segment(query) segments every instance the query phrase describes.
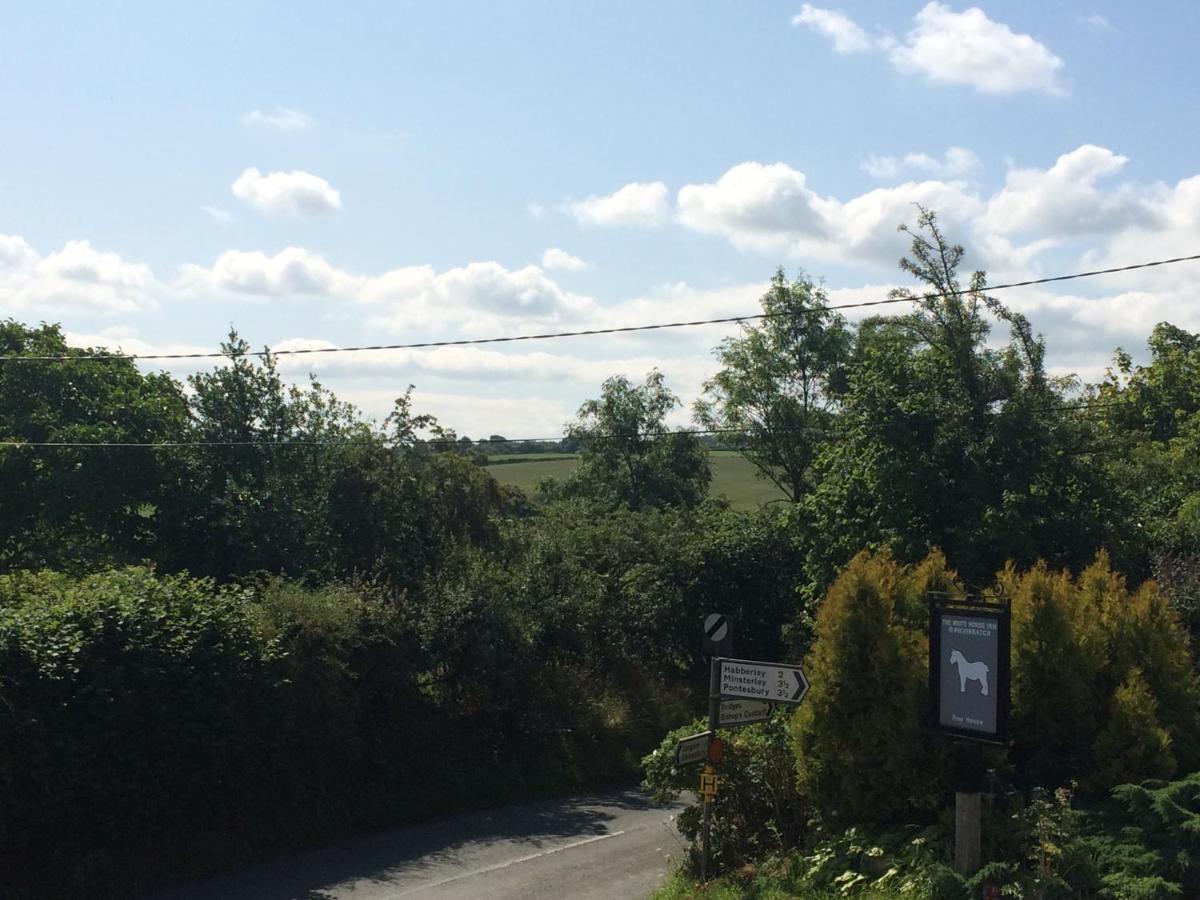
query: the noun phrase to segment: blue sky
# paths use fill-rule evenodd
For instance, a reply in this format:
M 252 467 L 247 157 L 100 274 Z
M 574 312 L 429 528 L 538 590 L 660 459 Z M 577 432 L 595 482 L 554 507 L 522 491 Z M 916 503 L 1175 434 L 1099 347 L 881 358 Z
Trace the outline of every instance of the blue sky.
M 352 4 L 214 3 L 4 4 L 0 32 L 0 316 L 61 322 L 74 341 L 140 351 L 213 348 L 232 322 L 257 346 L 324 346 L 464 337 L 750 313 L 775 265 L 822 277 L 835 300 L 874 299 L 902 281 L 894 264 L 906 245 L 895 229 L 919 201 L 933 206 L 995 281 L 1200 252 L 1200 86 L 1191 64 L 1200 6 L 1161 2 L 1148 12 L 1119 3 L 1006 4 L 570 2 Z M 336 356 L 287 364 L 297 378 L 308 370 L 376 416 L 411 382 L 419 404 L 462 433 L 553 435 L 609 373 L 640 378 L 655 364 L 689 403 L 713 368 L 711 349 L 728 330 L 711 329 L 474 350 Z M 1136 350 L 1161 318 L 1200 331 L 1192 289 L 1199 263 L 1003 296 L 1046 334 L 1055 371 L 1097 378 L 1117 344 Z

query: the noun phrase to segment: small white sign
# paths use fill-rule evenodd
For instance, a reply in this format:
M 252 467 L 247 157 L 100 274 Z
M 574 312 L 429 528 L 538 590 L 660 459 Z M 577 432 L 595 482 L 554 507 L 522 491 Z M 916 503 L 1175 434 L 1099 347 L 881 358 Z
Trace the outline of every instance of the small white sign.
M 741 699 L 728 699 L 721 701 L 719 709 L 719 725 L 726 727 L 749 724 L 765 721 L 769 718 L 772 707 L 770 703 L 766 701 Z
M 800 666 L 733 659 L 720 659 L 720 693 L 722 697 L 758 699 L 795 705 L 800 704 L 808 690 L 809 683 Z

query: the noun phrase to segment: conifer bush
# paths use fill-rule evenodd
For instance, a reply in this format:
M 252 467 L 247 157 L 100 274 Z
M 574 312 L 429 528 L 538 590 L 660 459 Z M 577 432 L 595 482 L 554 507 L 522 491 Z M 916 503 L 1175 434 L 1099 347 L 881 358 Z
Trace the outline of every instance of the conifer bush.
M 1012 616 L 1012 697 L 1009 754 L 990 758 L 999 772 L 1019 785 L 1054 788 L 1075 780 L 1087 796 L 1104 796 L 1114 785 L 1194 771 L 1200 746 L 1200 691 L 1186 631 L 1168 602 L 1150 581 L 1134 591 L 1102 552 L 1078 575 L 1052 571 L 1043 562 L 1022 573 L 1009 564 L 987 596 L 1010 604 Z M 830 588 L 816 615 L 816 639 L 804 663 L 812 688 L 791 722 L 799 794 L 821 820 L 832 824 L 913 822 L 926 818 L 949 801 L 946 755 L 950 743 L 929 728 L 927 616 L 930 598 L 963 596 L 963 588 L 936 551 L 918 566 L 903 566 L 887 554 L 863 553 L 855 557 Z
M 907 569 L 886 554 L 873 556 L 864 552 L 857 556 L 831 586 L 817 615 L 815 643 L 803 666 L 812 686 L 792 725 L 799 793 L 824 818 L 832 822 L 905 821 L 931 812 L 940 805 L 944 784 L 940 744 L 932 742 L 928 731 L 927 646 L 925 601 L 929 590 L 959 589 L 939 554 L 915 569 Z

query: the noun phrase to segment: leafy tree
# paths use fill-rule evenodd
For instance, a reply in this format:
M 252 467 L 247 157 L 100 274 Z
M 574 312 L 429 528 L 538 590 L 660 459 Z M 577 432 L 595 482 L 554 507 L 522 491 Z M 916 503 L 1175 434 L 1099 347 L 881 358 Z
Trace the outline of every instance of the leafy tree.
M 827 295 L 804 275 L 790 283 L 780 268 L 762 298 L 763 318 L 759 325 L 743 327 L 742 335 L 726 339 L 716 351 L 722 369 L 705 384 L 705 396 L 696 406 L 696 416 L 705 428 L 731 433 L 729 439 L 743 446 L 742 453 L 793 501 L 800 499 L 812 487 L 812 466 L 823 435 L 833 422 L 845 376 L 844 368 L 851 345 L 851 333 L 842 317 L 829 309 Z
M 74 567 L 138 560 L 154 552 L 153 515 L 173 498 L 168 488 L 171 458 L 144 446 L 113 448 L 0 446 L 0 568 L 52 566 Z M 0 439 L 8 441 L 137 444 L 179 439 L 186 425 L 186 403 L 178 384 L 165 374 L 141 374 L 133 361 L 95 350 L 69 347 L 59 325 L 44 325 L 34 328 L 9 320 L 0 322 L 0 356 L 67 356 L 64 360 L 12 360 L 0 362 Z
M 377 440 L 352 406 L 341 401 L 314 380 L 306 390 L 285 383 L 270 352 L 257 359 L 246 342 L 233 331 L 222 345 L 226 363 L 189 377 L 190 438 L 214 445 L 189 448 L 177 473 L 176 499 L 162 511 L 167 566 L 220 577 L 256 571 L 296 574 L 315 573 L 333 541 L 328 529 L 330 486 L 342 464 L 348 463 L 356 446 L 368 447 Z
M 1180 609 L 1193 625 L 1193 633 L 1200 635 L 1200 618 L 1197 614 L 1200 580 L 1184 577 L 1200 568 L 1200 336 L 1166 323 L 1157 324 L 1148 339 L 1152 359 L 1148 365 L 1135 367 L 1128 353 L 1118 349 L 1114 366 L 1096 392 L 1101 426 L 1100 439 L 1111 449 L 1105 468 L 1129 512 L 1121 546 L 1129 568 L 1143 574 L 1151 565 L 1176 597 Z
M 944 238 L 933 213 L 922 210 L 909 257 L 900 266 L 926 284 L 929 293 L 896 292 L 917 305 L 908 315 L 868 320 L 859 327 L 838 420 L 838 439 L 824 442 L 815 464 L 816 487 L 804 500 L 801 516 L 810 529 L 810 571 L 816 593 L 860 548 L 888 546 L 904 560 L 920 559 L 931 547 L 942 547 L 953 565 L 972 583 L 981 582 L 1010 558 L 1026 566 L 1042 555 L 1055 564 L 1081 565 L 1111 536 L 1115 517 L 1111 490 L 1101 470 L 1088 459 L 1090 428 L 1081 414 L 1064 409 L 1063 393 L 1069 384 L 1049 379 L 1043 367 L 1043 345 L 1024 318 L 986 295 L 985 274 L 976 271 L 964 285 L 957 272 L 965 251 Z M 1000 348 L 987 344 L 992 317 L 1008 324 L 1012 339 Z
M 399 397 L 379 431 L 314 379 L 306 388 L 286 385 L 269 351 L 256 358 L 245 341 L 234 332 L 223 345 L 228 363 L 190 377 L 191 432 L 198 441 L 230 444 L 193 448 L 180 471 L 176 499 L 162 512 L 167 567 L 224 578 L 260 571 L 298 576 L 317 582 L 354 575 L 378 576 L 398 587 L 415 588 L 447 547 L 460 540 L 488 543 L 494 536 L 492 518 L 503 498 L 492 477 L 457 452 L 458 440 L 431 416 L 413 412 L 410 388 Z
M 625 376 L 613 376 L 603 383 L 600 398 L 586 401 L 580 408 L 577 419 L 567 427 L 567 439 L 578 443 L 581 462 L 563 486 L 564 495 L 585 497 L 610 508 L 623 505 L 635 510 L 672 505 L 693 506 L 704 500 L 712 476 L 706 450 L 693 434 L 668 429 L 664 418 L 679 402 L 665 386 L 663 374 L 654 369 L 641 386 L 634 386 Z

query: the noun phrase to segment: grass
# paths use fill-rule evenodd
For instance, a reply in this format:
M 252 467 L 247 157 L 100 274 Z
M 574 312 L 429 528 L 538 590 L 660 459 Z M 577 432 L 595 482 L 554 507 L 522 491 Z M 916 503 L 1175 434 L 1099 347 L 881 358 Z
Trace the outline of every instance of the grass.
M 756 468 L 740 454 L 732 451 L 714 451 L 709 454 L 714 477 L 709 491 L 715 496 L 725 496 L 735 509 L 752 509 L 783 498 L 783 493 L 770 482 L 757 476 Z M 488 471 L 501 483 L 516 486 L 531 494 L 535 491 L 539 481 L 549 477 L 560 479 L 566 477 L 577 464 L 578 458 L 560 453 L 501 455 L 489 459 Z

